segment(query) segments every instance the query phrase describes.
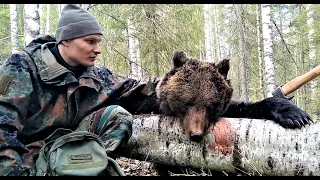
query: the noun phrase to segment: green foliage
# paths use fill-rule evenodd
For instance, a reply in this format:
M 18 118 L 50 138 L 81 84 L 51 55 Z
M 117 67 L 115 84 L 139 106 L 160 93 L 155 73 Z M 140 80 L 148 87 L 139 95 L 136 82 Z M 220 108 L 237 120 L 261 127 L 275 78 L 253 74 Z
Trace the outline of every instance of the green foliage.
M 0 24 L 1 22 L 0 31 L 0 44 L 2 48 L 1 49 L 0 53 L 1 61 L 2 61 L 8 57 L 10 55 L 11 51 L 11 42 L 10 35 L 11 37 L 10 24 L 10 15 L 9 4 L 4 4 L 0 5 Z

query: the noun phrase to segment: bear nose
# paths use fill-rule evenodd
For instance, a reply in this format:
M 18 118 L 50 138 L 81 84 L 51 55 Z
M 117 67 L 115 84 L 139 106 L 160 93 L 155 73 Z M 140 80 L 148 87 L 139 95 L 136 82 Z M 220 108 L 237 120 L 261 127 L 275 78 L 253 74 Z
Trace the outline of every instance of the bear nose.
M 190 134 L 190 138 L 192 141 L 199 142 L 203 139 L 203 133 L 195 132 L 191 132 Z

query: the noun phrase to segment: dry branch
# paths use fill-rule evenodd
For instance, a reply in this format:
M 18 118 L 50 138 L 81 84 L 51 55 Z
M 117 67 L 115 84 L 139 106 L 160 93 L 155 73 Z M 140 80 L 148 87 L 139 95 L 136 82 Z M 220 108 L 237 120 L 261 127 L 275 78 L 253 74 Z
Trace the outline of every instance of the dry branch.
M 189 140 L 188 136 L 183 133 L 183 129 L 178 120 L 172 117 L 153 115 L 140 115 L 135 117 L 133 124 L 133 133 L 131 138 L 121 154 L 122 156 L 139 160 L 184 167 L 202 168 L 206 169 L 237 173 L 238 172 L 245 172 L 254 175 L 320 175 L 319 165 L 320 159 L 320 122 L 297 130 L 285 129 L 271 121 L 247 119 L 221 118 L 215 125 L 210 127 L 207 134 L 202 142 L 196 143 Z

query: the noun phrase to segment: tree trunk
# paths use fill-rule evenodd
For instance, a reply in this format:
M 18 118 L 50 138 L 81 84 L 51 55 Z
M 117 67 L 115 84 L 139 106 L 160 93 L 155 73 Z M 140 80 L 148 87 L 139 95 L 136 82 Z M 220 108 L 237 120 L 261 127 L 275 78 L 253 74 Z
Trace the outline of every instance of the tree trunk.
M 66 4 L 56 4 L 57 9 L 59 18 L 60 20 L 61 12 Z
M 218 13 L 217 6 L 219 5 L 215 4 L 213 6 L 214 25 L 214 36 L 215 48 L 214 46 L 215 52 L 215 60 L 219 61 L 220 59 L 221 61 L 221 50 L 220 37 L 221 35 L 219 33 L 219 24 L 218 19 L 219 21 L 218 17 L 219 11 Z
M 298 130 L 285 129 L 279 125 L 269 120 L 224 118 L 220 118 L 214 126 L 210 126 L 207 134 L 201 143 L 192 142 L 183 132 L 182 126 L 177 118 L 165 116 L 149 115 L 139 115 L 134 117 L 132 136 L 120 155 L 125 157 L 157 163 L 178 166 L 199 168 L 236 173 L 241 172 L 249 173 L 251 175 L 275 175 L 282 176 L 286 175 L 290 176 L 297 175 L 311 175 L 320 176 L 320 171 L 319 167 L 320 157 L 319 145 L 320 143 L 320 123 L 311 125 Z
M 257 4 L 256 7 L 256 11 L 257 29 L 257 38 L 258 52 L 259 70 L 259 84 L 260 94 L 260 98 L 263 99 L 265 98 L 264 88 L 263 67 L 263 48 L 262 43 L 263 41 L 262 36 L 261 19 L 261 4 Z
M 299 88 L 296 92 L 296 98 L 293 98 L 292 100 L 297 106 L 302 108 L 302 106 L 300 102 L 300 99 L 303 99 L 300 97 L 302 93 L 301 94 L 302 88 Z M 300 73 L 298 65 L 296 65 L 295 68 L 295 77 L 301 76 L 300 75 Z M 294 54 L 295 59 L 299 60 L 299 48 L 298 50 L 294 49 L 295 56 Z
M 314 13 L 312 8 L 312 4 L 306 4 L 307 18 L 307 24 L 309 29 L 308 34 L 309 53 L 309 57 L 310 69 L 312 69 L 317 66 L 316 57 L 316 51 L 314 37 Z M 311 102 L 311 115 L 313 120 L 316 121 L 318 120 L 318 115 L 317 117 L 318 111 L 317 113 L 318 109 L 316 104 L 317 102 L 317 80 L 312 80 L 310 83 L 310 88 L 311 94 L 310 98 Z
M 153 6 L 152 7 L 151 13 L 152 21 L 152 29 L 153 43 L 158 45 L 159 39 L 158 35 L 159 36 L 157 32 L 157 26 L 156 26 L 158 23 L 156 11 L 157 11 L 156 5 L 155 5 Z M 155 76 L 157 77 L 161 76 L 160 75 L 159 61 L 158 50 L 154 48 L 153 54 L 154 62 Z
M 274 65 L 272 43 L 271 23 L 271 18 L 270 14 L 271 12 L 270 8 L 270 4 L 262 4 L 261 13 L 262 11 L 262 19 L 263 37 L 264 57 L 265 66 L 266 78 L 266 92 L 268 97 L 272 96 L 272 91 L 276 88 L 275 83 Z
M 25 4 L 24 7 L 24 13 L 25 17 L 24 28 L 25 45 L 29 44 L 35 37 L 39 35 L 40 31 L 40 25 L 39 8 L 39 4 Z
M 240 72 L 239 70 L 240 76 L 240 98 L 238 99 L 245 101 L 249 101 L 249 93 L 248 84 L 249 86 L 248 69 L 249 69 L 247 60 L 248 60 L 246 43 L 245 40 L 245 33 L 244 14 L 244 9 L 243 4 L 236 4 L 237 20 L 238 24 L 238 28 L 239 50 L 239 54 Z
M 50 4 L 47 4 L 46 20 L 46 24 L 45 33 L 48 34 L 50 33 Z
M 211 18 L 212 4 L 205 4 L 203 5 L 204 11 L 204 21 L 205 39 L 205 60 L 209 62 L 213 62 L 215 61 L 213 57 L 213 48 L 212 41 L 213 43 L 212 32 L 212 22 Z
M 19 45 L 18 30 L 18 12 L 17 5 L 15 4 L 10 4 L 10 16 L 11 32 L 11 37 L 12 49 L 12 53 L 16 53 L 18 50 Z
M 139 41 L 135 36 L 135 28 L 133 22 L 129 17 L 127 22 L 128 24 L 127 29 L 128 27 L 128 42 L 129 56 L 131 68 L 131 78 L 137 79 L 141 79 L 142 78 L 141 69 L 140 51 L 139 46 Z
M 299 59 L 301 64 L 300 65 L 300 71 L 299 75 L 306 72 L 303 72 L 303 70 L 307 69 L 308 66 L 305 60 L 305 54 L 308 54 L 305 51 L 301 42 L 303 41 L 301 40 L 306 38 L 304 37 L 306 36 L 300 35 L 300 43 L 298 44 L 300 48 L 299 53 Z M 310 105 L 309 107 L 310 96 L 308 96 L 306 95 L 310 93 L 310 89 L 308 85 L 305 85 L 300 88 L 302 93 L 300 94 L 303 94 L 302 106 L 300 107 L 305 110 L 309 109 Z
M 40 21 L 39 19 L 40 23 L 40 34 L 44 34 L 44 29 L 42 21 L 43 11 L 43 4 L 39 4 L 39 17 Z

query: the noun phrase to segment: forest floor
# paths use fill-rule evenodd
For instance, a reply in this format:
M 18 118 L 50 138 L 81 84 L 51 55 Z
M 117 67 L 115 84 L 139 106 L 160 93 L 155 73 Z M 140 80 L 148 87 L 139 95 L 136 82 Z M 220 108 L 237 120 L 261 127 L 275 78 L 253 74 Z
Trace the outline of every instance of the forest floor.
M 116 159 L 116 160 L 124 172 L 127 176 L 237 176 L 237 174 L 232 174 L 224 172 L 218 171 L 220 172 L 215 172 L 208 170 L 199 169 L 195 169 L 179 167 L 160 166 L 154 163 L 146 161 L 139 161 L 139 160 L 122 157 L 120 157 Z

